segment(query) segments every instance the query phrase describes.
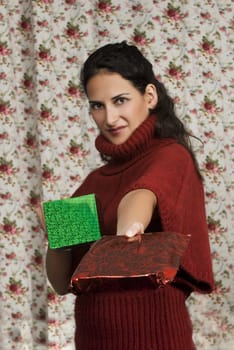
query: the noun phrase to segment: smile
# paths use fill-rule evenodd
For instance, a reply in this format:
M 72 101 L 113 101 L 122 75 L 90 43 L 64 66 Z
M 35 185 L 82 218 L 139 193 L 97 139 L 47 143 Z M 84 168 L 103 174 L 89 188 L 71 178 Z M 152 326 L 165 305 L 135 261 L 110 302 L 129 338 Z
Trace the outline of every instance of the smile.
M 108 129 L 108 132 L 113 135 L 117 135 L 126 127 L 124 126 L 120 126 L 120 127 Z

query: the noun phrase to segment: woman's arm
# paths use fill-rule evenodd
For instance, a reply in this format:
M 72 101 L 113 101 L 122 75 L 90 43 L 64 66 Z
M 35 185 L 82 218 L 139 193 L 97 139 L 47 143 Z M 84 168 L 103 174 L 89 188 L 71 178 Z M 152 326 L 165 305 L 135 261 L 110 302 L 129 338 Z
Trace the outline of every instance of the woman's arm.
M 48 248 L 47 252 L 46 261 L 46 269 L 48 278 L 52 286 L 57 293 L 61 295 L 67 294 L 70 283 L 71 276 L 73 272 L 72 269 L 72 255 L 71 250 L 56 250 Z
M 57 293 L 62 295 L 67 293 L 70 284 L 70 280 L 72 273 L 72 254 L 71 250 L 56 250 L 48 248 L 46 258 L 46 269 L 48 278 L 52 286 Z M 46 228 L 43 210 L 41 204 L 36 210 L 41 226 L 45 232 Z
M 82 258 L 86 254 L 90 247 L 90 243 L 85 243 L 80 245 L 75 246 L 68 250 L 62 249 L 56 250 L 48 248 L 47 253 L 46 261 L 46 265 L 47 275 L 50 282 L 56 292 L 61 295 L 68 293 L 72 275 L 73 275 L 74 271 Z
M 157 199 L 155 195 L 152 191 L 145 189 L 140 189 L 129 192 L 125 195 L 120 202 L 118 209 L 117 218 L 117 235 L 126 235 L 129 237 L 131 237 L 138 233 L 143 233 L 146 228 L 149 224 L 151 220 L 153 213 L 157 203 Z

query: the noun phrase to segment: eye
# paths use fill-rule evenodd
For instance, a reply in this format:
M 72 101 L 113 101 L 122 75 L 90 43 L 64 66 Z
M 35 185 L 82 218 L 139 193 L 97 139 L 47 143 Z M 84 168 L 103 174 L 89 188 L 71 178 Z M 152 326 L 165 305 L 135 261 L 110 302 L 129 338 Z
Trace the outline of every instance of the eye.
M 115 99 L 114 103 L 117 105 L 121 105 L 125 103 L 128 99 L 125 97 L 119 97 Z
M 90 105 L 90 110 L 100 110 L 103 106 L 104 105 L 98 102 L 91 102 Z

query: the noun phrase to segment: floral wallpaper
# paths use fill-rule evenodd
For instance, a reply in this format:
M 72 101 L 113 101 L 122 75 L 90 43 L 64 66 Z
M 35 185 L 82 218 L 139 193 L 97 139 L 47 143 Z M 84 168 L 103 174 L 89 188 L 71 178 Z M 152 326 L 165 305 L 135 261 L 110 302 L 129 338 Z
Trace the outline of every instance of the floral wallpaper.
M 74 297 L 70 295 L 62 297 L 56 295 L 47 281 L 45 267 L 46 237 L 39 225 L 35 211 L 40 200 L 56 199 L 71 195 L 90 170 L 102 163 L 94 148 L 96 129 L 88 114 L 86 101 L 79 85 L 79 71 L 84 60 L 95 48 L 110 42 L 126 40 L 137 45 L 154 65 L 156 76 L 163 81 L 177 104 L 178 115 L 192 133 L 203 141 L 194 141 L 195 151 L 204 177 L 208 223 L 216 284 L 215 292 L 208 296 L 194 294 L 187 300 L 194 327 L 194 340 L 199 350 L 225 350 L 234 348 L 234 262 L 233 258 L 234 242 L 234 222 L 233 207 L 234 179 L 233 175 L 234 147 L 233 87 L 234 83 L 233 60 L 234 25 L 234 0 L 185 0 L 181 1 L 153 0 L 130 1 L 108 0 L 97 1 L 93 0 L 1 0 L 0 5 L 0 139 L 1 143 L 0 164 L 0 340 L 1 350 L 44 350 L 74 350 L 73 337 L 74 332 L 73 309 Z

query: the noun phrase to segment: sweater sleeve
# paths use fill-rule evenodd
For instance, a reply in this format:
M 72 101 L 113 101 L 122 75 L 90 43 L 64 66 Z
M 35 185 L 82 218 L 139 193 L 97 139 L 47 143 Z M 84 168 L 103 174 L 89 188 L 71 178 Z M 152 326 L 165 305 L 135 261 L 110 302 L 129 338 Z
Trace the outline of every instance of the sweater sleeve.
M 145 188 L 154 192 L 157 198 L 157 206 L 162 225 L 163 231 L 172 231 L 184 234 L 190 234 L 191 238 L 188 249 L 183 257 L 178 275 L 178 281 L 185 280 L 189 287 L 200 292 L 207 293 L 211 292 L 214 286 L 211 257 L 205 209 L 203 185 L 202 181 L 195 168 L 194 163 L 189 153 L 181 146 L 175 143 L 161 149 L 148 160 L 147 165 L 141 175 L 131 187 L 128 191 L 141 188 Z

